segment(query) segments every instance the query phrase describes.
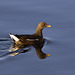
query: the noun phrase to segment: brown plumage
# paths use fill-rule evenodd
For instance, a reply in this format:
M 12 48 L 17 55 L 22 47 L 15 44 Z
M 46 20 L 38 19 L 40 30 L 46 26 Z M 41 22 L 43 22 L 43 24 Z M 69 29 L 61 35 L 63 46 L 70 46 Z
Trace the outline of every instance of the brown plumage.
M 37 27 L 36 30 L 36 32 L 34 34 L 30 35 L 13 35 L 14 36 L 19 40 L 16 40 L 12 37 L 11 37 L 13 40 L 14 41 L 13 48 L 18 47 L 20 49 L 21 49 L 25 48 L 29 46 L 33 46 L 35 48 L 37 55 L 40 59 L 43 59 L 47 57 L 48 56 L 50 55 L 48 54 L 46 54 L 41 51 L 43 50 L 41 50 L 44 44 L 44 40 L 42 32 L 43 28 L 47 27 L 51 27 L 52 26 L 48 25 L 44 22 L 40 22 Z M 9 35 L 11 36 L 12 34 Z

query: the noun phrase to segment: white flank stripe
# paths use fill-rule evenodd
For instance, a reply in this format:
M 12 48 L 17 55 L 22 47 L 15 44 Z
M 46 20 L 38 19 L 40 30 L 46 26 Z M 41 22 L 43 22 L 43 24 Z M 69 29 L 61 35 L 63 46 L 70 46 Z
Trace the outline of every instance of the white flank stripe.
M 25 40 L 32 41 L 38 41 L 40 39 L 27 39 Z

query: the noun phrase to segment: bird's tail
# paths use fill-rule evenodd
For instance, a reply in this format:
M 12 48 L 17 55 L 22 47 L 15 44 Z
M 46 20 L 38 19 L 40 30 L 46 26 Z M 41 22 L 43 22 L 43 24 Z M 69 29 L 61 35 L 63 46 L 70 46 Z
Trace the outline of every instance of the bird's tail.
M 16 37 L 16 36 L 11 34 L 10 32 L 9 34 L 11 38 L 12 39 L 16 41 L 16 42 L 20 40 Z

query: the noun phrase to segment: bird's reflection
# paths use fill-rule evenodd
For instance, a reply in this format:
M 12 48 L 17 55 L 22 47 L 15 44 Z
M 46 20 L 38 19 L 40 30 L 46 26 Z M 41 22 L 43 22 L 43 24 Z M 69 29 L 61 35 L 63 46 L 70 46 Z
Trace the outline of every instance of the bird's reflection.
M 30 45 L 27 46 L 23 44 L 17 44 L 13 42 L 12 46 L 10 48 L 9 52 L 8 52 L 5 54 L 4 54 L 1 56 L 0 57 L 4 57 L 8 55 L 10 56 L 14 56 L 19 54 L 29 52 L 30 51 L 32 46 L 34 47 L 37 55 L 40 59 L 44 59 L 48 56 L 50 56 L 50 54 L 45 54 L 42 50 L 43 47 L 46 41 L 46 40 L 45 38 L 43 43 L 37 44 L 37 43 L 30 46 Z
M 25 53 L 29 51 L 30 51 L 31 48 L 25 49 L 25 48 L 30 46 L 30 45 L 27 46 L 23 44 L 17 44 L 13 43 L 13 44 L 10 48 L 12 49 L 8 50 L 11 52 L 10 53 L 9 52 L 10 56 L 14 56 L 20 54 L 21 53 Z M 42 44 L 41 42 L 40 44 L 38 43 L 35 44 L 35 43 L 32 45 L 31 46 L 33 46 L 35 49 L 37 55 L 40 59 L 44 59 L 48 56 L 50 56 L 50 54 L 45 54 L 42 50 L 43 47 L 45 43 L 45 38 Z M 16 50 L 20 49 L 19 50 L 19 51 Z

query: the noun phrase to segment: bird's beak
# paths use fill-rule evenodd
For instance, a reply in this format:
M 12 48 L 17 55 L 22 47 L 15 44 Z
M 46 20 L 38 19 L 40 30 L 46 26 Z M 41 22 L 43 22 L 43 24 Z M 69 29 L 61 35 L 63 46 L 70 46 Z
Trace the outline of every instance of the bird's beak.
M 46 54 L 46 56 L 50 56 L 50 54 Z
M 51 25 L 46 25 L 46 27 L 51 27 Z

